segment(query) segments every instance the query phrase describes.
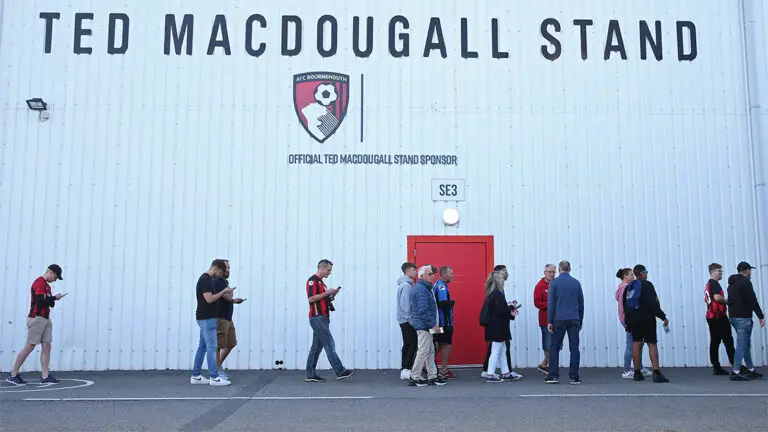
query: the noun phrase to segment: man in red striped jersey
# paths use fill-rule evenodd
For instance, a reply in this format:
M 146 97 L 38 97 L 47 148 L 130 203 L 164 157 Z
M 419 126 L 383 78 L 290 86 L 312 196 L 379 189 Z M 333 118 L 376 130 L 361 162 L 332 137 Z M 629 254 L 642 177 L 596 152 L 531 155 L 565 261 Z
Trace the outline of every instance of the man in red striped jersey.
M 713 366 L 713 373 L 716 375 L 729 375 L 729 373 L 722 368 L 719 361 L 719 347 L 722 340 L 730 363 L 733 364 L 735 352 L 734 342 L 727 314 L 727 302 L 722 288 L 719 282 L 722 278 L 723 274 L 722 265 L 715 263 L 709 264 L 710 280 L 706 283 L 704 300 L 707 306 L 706 313 L 706 318 L 709 328 L 711 341 L 710 346 L 710 360 Z
M 19 374 L 20 367 L 39 343 L 42 347 L 41 354 L 41 384 L 56 384 L 61 382 L 49 374 L 49 368 L 52 337 L 52 324 L 50 318 L 50 308 L 55 306 L 56 301 L 60 300 L 68 294 L 60 294 L 52 295 L 50 284 L 58 280 L 62 280 L 62 268 L 56 264 L 52 264 L 47 269 L 45 273 L 33 282 L 30 292 L 30 308 L 27 318 L 27 344 L 19 353 L 11 371 L 6 381 L 18 386 L 27 384 Z
M 323 280 L 332 274 L 333 262 L 323 258 L 317 265 L 317 272 L 309 278 L 306 284 L 306 289 L 309 305 L 309 321 L 313 331 L 313 342 L 307 360 L 305 382 L 322 382 L 326 380 L 317 375 L 316 368 L 320 353 L 324 349 L 338 380 L 348 378 L 354 374 L 355 370 L 348 370 L 344 367 L 335 350 L 335 342 L 330 330 L 330 312 L 334 310 L 332 300 L 337 295 L 341 288 L 328 289 Z

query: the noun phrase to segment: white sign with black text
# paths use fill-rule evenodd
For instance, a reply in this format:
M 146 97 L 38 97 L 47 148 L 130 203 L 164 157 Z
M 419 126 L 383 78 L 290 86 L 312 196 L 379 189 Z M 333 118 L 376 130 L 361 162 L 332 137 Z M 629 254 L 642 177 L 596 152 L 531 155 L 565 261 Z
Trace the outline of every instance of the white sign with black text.
M 432 179 L 432 201 L 465 201 L 465 179 Z

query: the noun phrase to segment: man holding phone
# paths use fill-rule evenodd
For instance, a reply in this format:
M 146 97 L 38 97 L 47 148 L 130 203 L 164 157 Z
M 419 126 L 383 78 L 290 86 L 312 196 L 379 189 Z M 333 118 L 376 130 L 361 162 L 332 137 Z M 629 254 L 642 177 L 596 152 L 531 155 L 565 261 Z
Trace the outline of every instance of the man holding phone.
M 19 374 L 21 366 L 37 344 L 41 344 L 41 384 L 58 384 L 59 380 L 50 375 L 49 370 L 52 335 L 52 324 L 50 318 L 50 308 L 55 307 L 55 302 L 61 299 L 68 294 L 60 294 L 52 295 L 50 283 L 63 279 L 61 266 L 52 263 L 47 269 L 45 273 L 34 281 L 31 288 L 31 295 L 30 308 L 27 318 L 27 344 L 19 353 L 11 371 L 6 381 L 15 385 L 25 385 L 26 383 Z
M 332 274 L 333 263 L 326 258 L 318 262 L 316 273 L 309 278 L 306 284 L 306 292 L 309 304 L 309 320 L 313 333 L 313 342 L 309 352 L 306 367 L 305 382 L 325 382 L 325 379 L 317 375 L 316 368 L 321 351 L 325 350 L 326 354 L 338 380 L 346 379 L 355 374 L 355 370 L 348 370 L 344 367 L 335 350 L 335 342 L 330 330 L 330 312 L 334 310 L 332 300 L 342 288 L 328 289 L 323 280 Z
M 217 365 L 220 377 L 226 380 L 230 379 L 223 369 L 223 362 L 237 344 L 236 331 L 232 318 L 234 309 L 234 304 L 242 304 L 246 299 L 240 298 L 233 298 L 233 293 L 230 292 L 223 295 L 219 302 L 219 317 L 217 323 Z M 216 293 L 229 287 L 230 265 L 229 260 L 224 260 L 226 269 L 222 277 L 218 277 L 214 279 L 216 286 Z M 230 287 L 234 291 L 236 287 Z

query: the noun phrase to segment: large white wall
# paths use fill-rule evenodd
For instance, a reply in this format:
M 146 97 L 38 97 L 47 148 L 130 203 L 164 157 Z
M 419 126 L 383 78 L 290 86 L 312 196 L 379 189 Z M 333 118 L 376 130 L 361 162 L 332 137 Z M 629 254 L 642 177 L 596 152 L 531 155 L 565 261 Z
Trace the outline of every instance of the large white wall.
M 238 1 L 100 2 L 44 2 L 5 0 L 0 37 L 0 335 L 0 369 L 7 370 L 24 342 L 30 283 L 53 261 L 63 265 L 65 280 L 53 288 L 71 294 L 54 309 L 54 369 L 182 369 L 190 367 L 197 341 L 194 286 L 214 257 L 232 260 L 232 283 L 248 301 L 234 309 L 240 345 L 230 360 L 230 368 L 271 368 L 278 359 L 288 368 L 303 368 L 311 338 L 303 284 L 321 257 L 337 262 L 329 284 L 344 286 L 332 324 L 340 355 L 349 368 L 398 368 L 400 333 L 395 321 L 394 283 L 406 254 L 407 235 L 495 235 L 495 262 L 508 264 L 511 275 L 507 293 L 530 306 L 513 325 L 514 361 L 520 367 L 538 364 L 541 349 L 531 293 L 545 263 L 569 258 L 585 289 L 587 314 L 582 341 L 583 365 L 619 366 L 625 338 L 617 323 L 614 274 L 619 267 L 645 263 L 670 319 L 673 332 L 660 338 L 663 365 L 708 365 L 708 336 L 702 295 L 709 262 L 721 262 L 729 275 L 741 259 L 759 265 L 739 8 L 721 1 L 651 1 L 622 6 L 609 1 L 525 3 L 521 2 L 409 1 L 328 3 L 291 0 L 253 4 Z M 321 145 L 300 126 L 293 105 L 293 74 L 311 71 L 339 72 L 351 76 L 349 111 L 337 133 Z M 289 165 L 289 154 L 455 154 L 459 165 Z M 458 203 L 462 223 L 449 229 L 439 219 L 446 204 L 429 199 L 432 178 L 465 178 L 466 201 Z M 195 14 L 193 55 L 163 54 L 165 13 Z M 280 55 L 282 15 L 299 15 L 304 22 L 303 51 L 295 57 Z M 357 58 L 352 51 L 352 16 L 374 17 L 374 51 L 369 58 Z M 639 20 L 662 21 L 663 60 L 641 59 Z M 388 23 L 397 14 L 410 22 L 410 58 L 393 58 L 388 51 Z M 316 21 L 324 13 L 338 19 L 338 53 L 326 59 L 318 55 Z M 131 18 L 127 53 L 107 53 L 109 13 L 125 13 Z M 542 56 L 541 23 L 549 17 L 559 20 L 562 52 L 553 62 Z M 225 14 L 232 53 L 205 54 L 215 14 Z M 697 55 L 692 61 L 678 59 L 676 20 L 695 23 Z M 440 17 L 448 56 L 422 56 L 430 17 Z M 602 57 L 611 19 L 619 21 L 628 59 Z M 254 44 L 267 43 L 261 58 L 245 53 L 246 18 L 257 12 L 266 18 L 267 28 L 254 27 Z M 75 13 L 93 13 L 83 45 L 93 47 L 92 54 L 73 54 Z M 50 119 L 42 124 L 23 102 L 39 95 L 51 104 Z M 477 60 L 461 58 L 461 17 L 467 17 L 470 48 L 479 52 Z M 765 330 L 753 336 L 755 361 L 767 364 Z M 50 53 L 45 53 L 45 23 L 40 12 L 60 12 L 53 24 Z M 492 18 L 499 19 L 499 46 L 510 58 L 492 59 Z M 581 58 L 580 34 L 574 19 L 589 19 L 586 61 Z M 754 278 L 759 298 L 766 303 L 761 280 Z M 364 77 L 364 119 L 361 115 L 361 73 Z M 34 357 L 25 368 L 39 367 Z

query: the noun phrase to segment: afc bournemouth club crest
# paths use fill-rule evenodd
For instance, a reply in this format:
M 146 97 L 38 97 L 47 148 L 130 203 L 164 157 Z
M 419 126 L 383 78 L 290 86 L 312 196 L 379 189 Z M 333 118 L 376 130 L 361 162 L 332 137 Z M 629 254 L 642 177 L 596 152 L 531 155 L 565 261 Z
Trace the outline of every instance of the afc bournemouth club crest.
M 344 119 L 347 111 L 349 98 L 349 75 L 330 72 L 310 72 L 294 75 L 294 107 L 299 120 L 306 131 L 321 144 L 332 136 L 340 126 Z

